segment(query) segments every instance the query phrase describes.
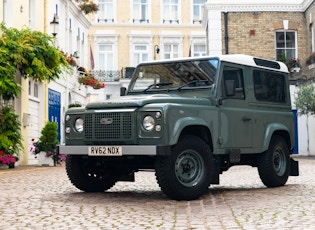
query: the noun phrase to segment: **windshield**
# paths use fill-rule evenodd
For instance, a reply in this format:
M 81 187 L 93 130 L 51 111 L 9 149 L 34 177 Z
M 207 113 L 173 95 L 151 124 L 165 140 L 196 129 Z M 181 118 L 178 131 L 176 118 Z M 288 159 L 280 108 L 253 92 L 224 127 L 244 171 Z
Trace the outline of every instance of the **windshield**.
M 211 86 L 215 81 L 216 72 L 218 67 L 219 59 L 203 59 L 199 60 L 196 59 L 192 60 L 187 60 L 179 62 L 175 62 L 155 63 L 145 64 L 138 66 L 134 75 L 133 80 L 130 86 L 129 91 L 139 91 L 144 92 L 160 90 L 178 90 L 196 88 L 203 88 Z

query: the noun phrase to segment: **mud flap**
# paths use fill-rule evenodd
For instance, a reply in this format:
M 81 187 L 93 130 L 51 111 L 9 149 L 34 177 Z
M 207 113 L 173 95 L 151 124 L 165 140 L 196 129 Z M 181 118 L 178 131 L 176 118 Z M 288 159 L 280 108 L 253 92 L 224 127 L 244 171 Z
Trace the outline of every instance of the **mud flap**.
M 291 158 L 290 161 L 290 176 L 299 176 L 299 165 L 298 161 L 295 161 L 295 160 Z

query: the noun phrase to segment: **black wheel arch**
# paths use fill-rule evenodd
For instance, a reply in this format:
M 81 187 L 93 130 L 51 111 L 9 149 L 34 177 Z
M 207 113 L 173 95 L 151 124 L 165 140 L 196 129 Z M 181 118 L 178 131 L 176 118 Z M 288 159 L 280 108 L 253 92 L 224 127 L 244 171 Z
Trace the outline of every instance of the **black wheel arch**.
M 281 136 L 285 141 L 290 151 L 292 151 L 294 146 L 294 143 L 291 143 L 291 140 L 289 132 L 285 130 L 278 130 L 274 132 L 271 137 L 270 141 L 271 141 L 273 137 L 277 136 Z
M 212 152 L 213 150 L 213 142 L 211 133 L 208 127 L 200 125 L 189 125 L 191 126 L 186 126 L 182 131 L 179 137 L 179 139 L 183 137 L 183 136 L 190 135 L 195 136 L 200 138 L 209 145 L 209 146 Z

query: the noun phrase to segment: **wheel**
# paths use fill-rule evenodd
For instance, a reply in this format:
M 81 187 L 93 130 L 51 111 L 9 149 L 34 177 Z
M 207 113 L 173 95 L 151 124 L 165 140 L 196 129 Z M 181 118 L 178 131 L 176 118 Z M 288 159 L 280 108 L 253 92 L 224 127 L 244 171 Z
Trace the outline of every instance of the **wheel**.
M 69 155 L 66 159 L 66 170 L 68 177 L 73 185 L 79 189 L 86 192 L 102 192 L 111 188 L 117 182 L 119 175 L 113 170 L 105 166 L 100 159 L 96 157 L 94 158 L 90 158 L 86 157 Z
M 171 156 L 157 158 L 155 166 L 156 178 L 161 189 L 166 195 L 172 199 L 179 200 L 193 200 L 198 198 L 205 193 L 210 185 L 211 178 L 214 174 L 214 161 L 212 153 L 209 146 L 200 138 L 193 136 L 185 136 L 172 148 L 172 152 Z
M 261 154 L 258 158 L 258 169 L 259 175 L 264 185 L 268 187 L 276 187 L 283 186 L 287 181 L 289 176 L 290 170 L 290 155 L 288 146 L 284 139 L 280 136 L 274 136 L 271 140 L 269 147 L 267 151 Z

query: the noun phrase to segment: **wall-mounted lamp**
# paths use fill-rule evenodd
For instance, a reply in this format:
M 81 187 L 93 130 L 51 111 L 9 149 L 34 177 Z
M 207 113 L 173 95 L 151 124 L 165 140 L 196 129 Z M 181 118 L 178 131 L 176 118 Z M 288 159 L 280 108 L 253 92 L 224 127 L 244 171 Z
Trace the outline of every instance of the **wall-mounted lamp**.
M 21 5 L 20 8 L 20 9 L 21 14 L 24 10 L 23 5 Z
M 159 54 L 160 50 L 159 46 L 157 45 L 155 45 L 154 48 L 154 60 L 156 60 L 156 54 Z
M 52 34 L 55 38 L 56 36 L 58 31 L 59 23 L 59 18 L 57 14 L 54 14 L 53 22 L 52 20 L 50 23 L 50 24 L 53 28 L 53 32 Z
M 27 113 L 23 113 L 22 122 L 22 123 L 24 127 L 30 126 L 31 115 Z

